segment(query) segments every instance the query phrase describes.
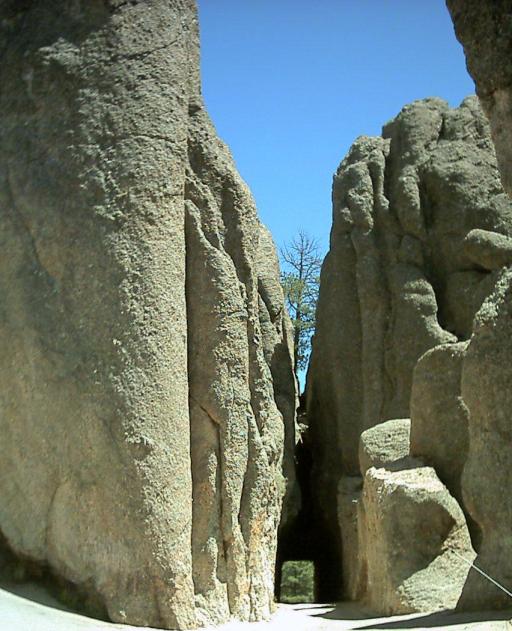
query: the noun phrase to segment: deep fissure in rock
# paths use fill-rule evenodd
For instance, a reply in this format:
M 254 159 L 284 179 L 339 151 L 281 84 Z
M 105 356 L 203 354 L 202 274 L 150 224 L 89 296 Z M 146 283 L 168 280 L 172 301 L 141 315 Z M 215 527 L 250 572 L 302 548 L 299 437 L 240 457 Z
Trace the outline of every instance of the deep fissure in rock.
M 341 552 L 337 545 L 337 540 L 332 531 L 332 522 L 318 510 L 312 476 L 313 462 L 309 429 L 305 428 L 295 448 L 296 478 L 300 493 L 300 509 L 292 520 L 279 529 L 276 563 L 275 592 L 276 601 L 281 602 L 282 568 L 285 563 L 291 561 L 308 561 L 314 564 L 314 602 L 329 602 L 338 600 L 341 596 Z M 298 410 L 298 417 L 306 420 L 303 407 Z

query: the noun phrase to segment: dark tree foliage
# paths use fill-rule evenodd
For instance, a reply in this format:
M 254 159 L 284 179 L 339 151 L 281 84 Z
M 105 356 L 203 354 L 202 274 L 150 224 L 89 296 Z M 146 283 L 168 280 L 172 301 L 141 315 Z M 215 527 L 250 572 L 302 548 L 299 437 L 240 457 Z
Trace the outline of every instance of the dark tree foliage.
M 319 289 L 320 271 L 322 259 L 317 240 L 300 231 L 296 237 L 282 248 L 280 252 L 283 270 L 281 276 L 281 280 L 285 299 L 294 329 L 294 347 L 295 369 L 296 374 L 307 367 L 311 346 L 311 339 L 315 326 L 315 315 Z
M 310 561 L 288 561 L 283 564 L 281 586 L 281 602 L 290 604 L 307 603 L 314 602 L 314 564 Z

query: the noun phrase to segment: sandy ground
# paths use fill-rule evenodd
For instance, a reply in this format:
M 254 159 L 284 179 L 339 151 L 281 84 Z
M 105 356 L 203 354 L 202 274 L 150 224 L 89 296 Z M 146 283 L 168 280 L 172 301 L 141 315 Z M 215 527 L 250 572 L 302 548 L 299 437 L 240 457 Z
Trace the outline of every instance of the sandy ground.
M 512 625 L 509 621 L 512 617 L 512 611 L 490 614 L 481 613 L 471 614 L 457 614 L 450 612 L 425 615 L 401 616 L 390 618 L 377 618 L 354 603 L 343 603 L 336 605 L 281 605 L 271 621 L 260 623 L 231 623 L 217 627 L 217 631 L 305 631 L 392 630 L 445 629 L 449 631 L 475 630 L 488 631 L 512 631 Z M 29 584 L 20 586 L 4 585 L 7 589 L 0 589 L 0 631 L 107 631 L 120 630 L 126 631 L 144 628 L 101 622 L 67 611 L 40 588 L 34 585 Z

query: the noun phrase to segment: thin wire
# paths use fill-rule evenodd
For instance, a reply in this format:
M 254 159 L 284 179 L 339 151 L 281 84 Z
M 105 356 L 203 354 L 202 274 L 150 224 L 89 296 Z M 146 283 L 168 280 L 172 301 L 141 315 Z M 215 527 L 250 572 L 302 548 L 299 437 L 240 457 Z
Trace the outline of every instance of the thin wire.
M 458 557 L 473 568 L 483 576 L 486 578 L 505 593 L 512 599 L 512 593 L 509 591 L 499 583 L 473 563 L 458 553 L 456 550 L 452 549 L 452 552 Z

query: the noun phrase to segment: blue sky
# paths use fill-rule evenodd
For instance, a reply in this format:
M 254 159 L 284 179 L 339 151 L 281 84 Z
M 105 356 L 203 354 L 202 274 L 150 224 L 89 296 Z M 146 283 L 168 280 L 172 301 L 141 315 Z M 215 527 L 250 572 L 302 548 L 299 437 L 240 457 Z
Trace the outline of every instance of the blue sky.
M 429 96 L 441 96 L 455 107 L 467 95 L 474 92 L 474 86 L 466 71 L 462 50 L 455 38 L 444 0 L 262 0 L 199 0 L 202 53 L 203 91 L 207 107 L 220 135 L 230 146 L 239 170 L 255 196 L 261 218 L 271 230 L 278 245 L 290 239 L 301 229 L 320 240 L 323 248 L 327 249 L 331 220 L 331 184 L 334 171 L 357 136 L 379 134 L 384 123 L 396 115 L 406 103 Z

